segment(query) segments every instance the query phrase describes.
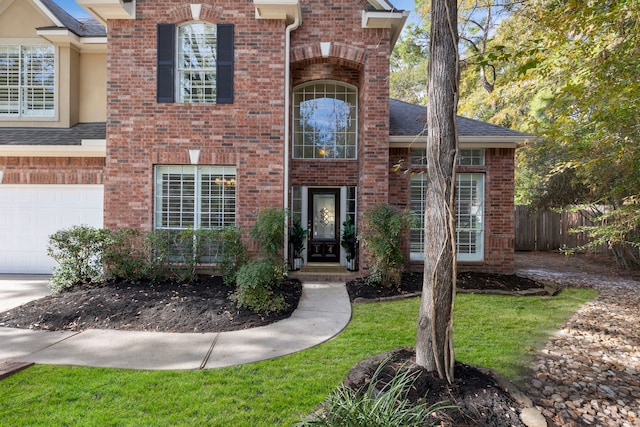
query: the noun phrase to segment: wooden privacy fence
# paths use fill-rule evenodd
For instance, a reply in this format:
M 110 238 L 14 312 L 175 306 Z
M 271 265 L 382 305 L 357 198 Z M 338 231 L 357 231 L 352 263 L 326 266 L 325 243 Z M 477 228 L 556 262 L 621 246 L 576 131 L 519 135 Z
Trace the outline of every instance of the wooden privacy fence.
M 574 248 L 585 244 L 589 241 L 585 233 L 571 233 L 570 230 L 583 226 L 592 224 L 581 212 L 566 212 L 558 213 L 550 211 L 536 212 L 528 206 L 516 206 L 515 217 L 515 251 L 546 251 L 557 250 L 561 248 Z M 607 253 L 607 245 L 600 245 L 595 252 L 600 253 Z

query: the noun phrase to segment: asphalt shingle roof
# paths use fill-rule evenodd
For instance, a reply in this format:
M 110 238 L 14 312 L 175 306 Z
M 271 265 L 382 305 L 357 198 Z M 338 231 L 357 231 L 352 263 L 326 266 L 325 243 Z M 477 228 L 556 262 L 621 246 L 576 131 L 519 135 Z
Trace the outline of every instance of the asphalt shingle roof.
M 81 145 L 82 139 L 106 139 L 106 123 L 82 123 L 69 128 L 0 128 L 0 145 Z
M 41 0 L 42 4 L 54 14 L 63 25 L 66 28 L 80 37 L 102 37 L 106 36 L 106 30 L 103 25 L 93 18 L 76 19 L 59 6 L 52 0 Z
M 401 136 L 413 136 L 421 134 L 426 134 L 426 115 L 427 111 L 426 107 L 409 103 L 394 99 L 390 99 L 390 135 Z M 510 129 L 484 122 L 459 116 L 457 118 L 457 126 L 458 134 L 462 136 L 485 136 L 508 137 L 525 137 L 526 135 Z
M 106 139 L 106 123 L 80 123 L 71 128 L 0 128 L 0 145 L 80 145 L 83 139 Z M 408 103 L 390 98 L 390 136 L 413 136 L 425 134 L 426 107 Z M 459 135 L 464 136 L 527 137 L 525 134 L 499 126 L 480 121 L 458 116 L 457 121 Z

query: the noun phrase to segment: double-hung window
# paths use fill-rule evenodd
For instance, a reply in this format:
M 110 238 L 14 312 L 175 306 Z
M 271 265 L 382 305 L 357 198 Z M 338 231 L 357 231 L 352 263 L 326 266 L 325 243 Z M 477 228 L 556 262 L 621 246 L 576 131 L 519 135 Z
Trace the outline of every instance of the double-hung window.
M 34 46 L 0 46 L 0 117 L 54 117 L 55 113 L 55 50 L 54 46 L 36 45 Z
M 234 166 L 178 166 L 160 165 L 156 167 L 155 184 L 155 228 L 160 229 L 182 230 L 191 229 L 218 229 L 235 225 L 236 213 L 236 171 Z
M 157 43 L 157 102 L 168 103 L 233 103 L 234 67 L 234 27 L 231 23 L 214 25 L 204 22 L 188 22 L 177 27 L 173 24 L 158 24 Z
M 456 237 L 457 261 L 482 261 L 484 257 L 484 173 L 456 173 Z M 410 239 L 410 256 L 412 260 L 424 260 L 424 223 L 426 180 L 425 173 L 414 175 L 411 179 L 410 191 L 411 199 L 411 210 L 414 219 Z M 484 166 L 484 150 L 460 150 L 458 157 L 458 166 Z M 424 150 L 412 150 L 412 166 L 426 166 Z
M 472 173 L 460 173 L 456 175 L 457 192 L 456 193 L 456 236 L 457 258 L 460 261 L 481 261 L 483 258 L 484 226 L 483 228 L 484 212 L 484 174 Z

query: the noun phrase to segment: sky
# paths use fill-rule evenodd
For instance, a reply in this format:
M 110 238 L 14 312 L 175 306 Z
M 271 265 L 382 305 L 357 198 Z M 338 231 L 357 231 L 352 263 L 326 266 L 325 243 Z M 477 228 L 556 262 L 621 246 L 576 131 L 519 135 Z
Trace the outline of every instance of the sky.
M 54 0 L 56 3 L 71 15 L 77 18 L 89 17 L 90 15 L 88 12 L 76 4 L 75 0 Z
M 57 4 L 67 11 L 68 13 L 77 18 L 86 17 L 91 16 L 73 0 L 54 0 Z M 414 0 L 391 0 L 392 4 L 399 9 L 412 11 L 408 21 L 409 22 L 416 22 L 418 18 L 413 11 L 415 5 Z

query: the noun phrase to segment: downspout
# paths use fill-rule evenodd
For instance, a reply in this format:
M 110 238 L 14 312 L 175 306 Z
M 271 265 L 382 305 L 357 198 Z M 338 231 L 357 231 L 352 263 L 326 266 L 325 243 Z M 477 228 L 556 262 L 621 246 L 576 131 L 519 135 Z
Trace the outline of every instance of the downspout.
M 284 189 L 284 198 L 283 205 L 285 212 L 288 212 L 289 204 L 289 195 L 290 143 L 290 70 L 291 32 L 297 29 L 301 23 L 301 9 L 298 2 L 298 12 L 293 23 L 287 26 L 285 32 L 285 66 L 284 85 L 285 89 L 284 102 Z M 285 215 L 284 252 L 284 262 L 288 262 L 289 257 L 288 242 L 288 213 Z

